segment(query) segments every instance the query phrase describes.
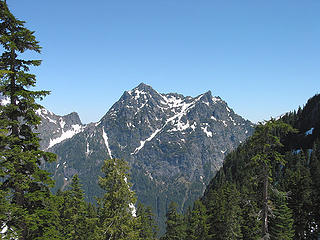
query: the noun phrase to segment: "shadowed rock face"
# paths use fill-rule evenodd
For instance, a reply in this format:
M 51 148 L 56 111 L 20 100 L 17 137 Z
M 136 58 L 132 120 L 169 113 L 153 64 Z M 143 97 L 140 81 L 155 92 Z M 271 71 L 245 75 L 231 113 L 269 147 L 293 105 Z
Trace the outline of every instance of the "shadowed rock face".
M 210 180 L 221 166 L 225 155 L 253 133 L 253 124 L 238 115 L 219 97 L 213 97 L 210 91 L 195 97 L 185 97 L 177 93 L 161 94 L 143 83 L 130 91 L 126 91 L 99 122 L 83 126 L 76 112 L 61 118 L 43 109 L 39 114 L 44 121 L 38 129 L 43 140 L 42 147 L 58 154 L 58 162 L 44 167 L 51 171 L 57 181 L 57 187 L 66 186 L 75 173 L 79 175 L 88 200 L 94 201 L 94 196 L 99 196 L 101 192 L 97 184 L 97 180 L 103 160 L 107 158 L 122 158 L 128 161 L 131 166 L 131 175 L 134 189 L 137 193 L 138 199 L 143 203 L 151 206 L 160 224 L 160 228 L 163 229 L 165 214 L 170 201 L 176 201 L 183 211 L 196 199 L 201 196 Z M 63 135 L 72 137 L 63 139 Z M 71 131 L 68 136 L 67 131 Z

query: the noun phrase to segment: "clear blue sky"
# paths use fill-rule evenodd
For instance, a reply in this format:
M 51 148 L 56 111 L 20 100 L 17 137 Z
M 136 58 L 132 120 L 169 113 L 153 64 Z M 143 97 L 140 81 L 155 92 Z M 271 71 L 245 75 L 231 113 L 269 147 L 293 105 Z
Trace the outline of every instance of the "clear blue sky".
M 38 77 L 38 85 L 40 89 L 52 90 L 52 94 L 41 103 L 50 110 L 60 115 L 75 111 L 79 113 L 83 122 L 98 121 L 125 90 L 130 90 L 142 82 L 150 85 L 159 92 L 177 92 L 185 95 L 196 96 L 211 89 L 213 95 L 222 97 L 237 113 L 254 122 L 274 117 L 303 105 L 309 98 L 320 91 L 320 0 L 314 0 L 240 0 L 100 0 L 91 1 L 75 0 L 57 0 L 53 1 L 41 0 L 7 0 L 11 11 L 20 19 L 25 21 L 28 28 L 36 31 L 36 35 L 43 48 L 42 54 L 36 57 L 43 60 L 42 65 L 34 71 Z

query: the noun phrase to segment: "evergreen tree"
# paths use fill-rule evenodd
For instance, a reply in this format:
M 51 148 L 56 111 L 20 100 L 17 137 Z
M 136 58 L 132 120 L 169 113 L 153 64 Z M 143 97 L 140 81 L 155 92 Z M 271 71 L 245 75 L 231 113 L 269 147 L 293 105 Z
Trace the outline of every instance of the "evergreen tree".
M 55 161 L 55 155 L 40 150 L 38 135 L 32 131 L 40 124 L 40 118 L 34 112 L 42 107 L 34 101 L 37 99 L 41 99 L 49 93 L 48 91 L 32 91 L 32 87 L 36 86 L 36 79 L 35 75 L 28 73 L 30 66 L 40 66 L 41 60 L 28 60 L 20 59 L 19 56 L 26 51 L 34 51 L 39 53 L 41 48 L 36 40 L 33 32 L 24 27 L 24 22 L 17 19 L 11 14 L 5 1 L 0 1 L 0 42 L 2 46 L 3 52 L 0 57 L 0 93 L 5 97 L 9 99 L 10 103 L 0 108 L 0 179 L 0 192 L 1 196 L 0 207 L 1 221 L 0 225 L 8 227 L 7 235 L 13 234 L 18 239 L 52 239 L 59 235 L 56 228 L 57 217 L 57 212 L 52 208 L 53 198 L 49 190 L 54 183 L 50 177 L 48 172 L 40 168 L 41 161 Z
M 92 240 L 98 239 L 97 235 L 97 227 L 98 221 L 97 208 L 94 204 L 86 202 L 86 209 L 87 217 L 86 221 L 87 225 L 87 230 Z
M 64 239 L 69 240 L 81 240 L 92 239 L 91 235 L 93 234 L 95 224 L 94 217 L 92 220 L 88 215 L 88 211 L 87 205 L 84 199 L 84 194 L 81 188 L 78 175 L 74 175 L 72 179 L 71 185 L 71 189 L 59 194 L 62 199 L 60 205 L 60 216 L 61 232 L 63 233 Z
M 314 238 L 320 238 L 320 140 L 318 139 L 315 143 L 313 147 L 313 151 L 312 152 L 310 162 L 310 170 L 312 178 L 312 201 L 313 205 L 312 210 L 312 219 L 313 223 L 312 230 L 312 234 Z
M 175 202 L 171 202 L 169 206 L 168 211 L 166 215 L 167 220 L 166 221 L 166 231 L 165 235 L 160 239 L 162 240 L 182 240 L 186 239 L 186 226 L 185 224 L 183 215 L 177 212 L 177 205 Z
M 245 186 L 242 186 L 241 192 L 241 196 L 240 207 L 242 210 L 242 215 L 241 232 L 243 236 L 243 239 L 248 240 L 258 240 L 260 239 L 261 227 L 261 223 L 259 219 L 259 209 L 257 205 L 256 200 L 253 196 L 255 196 L 255 194 L 253 193 L 249 193 Z
M 138 202 L 137 209 L 137 216 L 139 223 L 139 235 L 140 239 L 142 239 L 155 240 L 157 235 L 157 226 L 155 222 L 153 213 L 152 212 L 150 207 L 144 207 L 142 203 L 140 202 Z
M 242 239 L 241 227 L 242 219 L 242 212 L 240 206 L 240 194 L 234 184 L 226 183 L 218 189 L 214 190 L 210 193 L 210 200 L 207 207 L 209 216 L 208 223 L 209 221 L 209 228 L 210 239 L 219 240 L 233 240 Z
M 252 161 L 257 167 L 260 171 L 258 174 L 260 179 L 262 179 L 262 235 L 263 239 L 269 239 L 270 237 L 268 226 L 268 218 L 270 206 L 270 200 L 269 191 L 270 183 L 272 183 L 272 171 L 273 167 L 277 164 L 285 165 L 284 157 L 279 151 L 283 145 L 280 140 L 280 136 L 285 136 L 289 133 L 295 133 L 294 129 L 289 125 L 282 122 L 271 119 L 271 120 L 263 124 L 262 123 L 258 124 L 253 135 L 251 139 L 251 144 L 252 148 L 256 150 L 256 155 L 252 159 Z
M 97 232 L 98 239 L 104 240 L 134 240 L 139 238 L 139 232 L 137 231 L 138 225 L 135 215 L 135 210 L 134 205 L 136 201 L 134 192 L 130 190 L 131 184 L 129 181 L 129 169 L 128 165 L 124 160 L 118 159 L 110 159 L 104 161 L 104 165 L 102 167 L 103 177 L 99 177 L 99 185 L 105 192 L 104 196 L 98 199 L 98 203 L 99 207 L 98 210 L 99 224 Z
M 204 240 L 208 239 L 208 235 L 209 227 L 207 223 L 208 218 L 205 206 L 203 205 L 201 201 L 197 200 L 194 204 L 193 209 L 188 212 L 187 217 L 187 238 L 190 240 Z
M 281 183 L 283 190 L 289 192 L 290 194 L 288 198 L 288 207 L 292 210 L 294 222 L 295 240 L 301 240 L 306 239 L 306 236 L 310 229 L 312 221 L 310 218 L 311 214 L 310 214 L 314 206 L 312 206 L 312 182 L 309 168 L 307 166 L 307 162 L 305 158 L 305 155 L 302 151 L 298 154 L 287 154 L 286 158 L 288 163 L 284 171 L 284 174 L 281 180 Z
M 293 223 L 293 221 L 291 209 L 288 208 L 286 200 L 287 197 L 286 197 L 285 193 L 276 191 L 273 203 L 274 203 L 274 207 L 272 212 L 272 216 L 270 220 L 270 239 L 273 240 L 292 240 L 294 236 Z

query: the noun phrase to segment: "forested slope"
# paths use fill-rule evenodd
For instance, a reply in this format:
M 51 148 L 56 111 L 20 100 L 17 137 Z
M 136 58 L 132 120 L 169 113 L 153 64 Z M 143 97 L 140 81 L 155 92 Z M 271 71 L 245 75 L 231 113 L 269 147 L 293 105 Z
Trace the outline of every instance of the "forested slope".
M 277 121 L 273 120 L 257 126 L 256 133 L 243 144 L 227 156 L 223 166 L 210 183 L 202 199 L 209 215 L 209 224 L 213 230 L 211 234 L 219 236 L 219 232 L 228 232 L 237 239 L 236 235 L 242 239 L 260 239 L 263 229 L 262 225 L 263 219 L 264 195 L 263 176 L 262 172 L 263 164 L 257 162 L 257 155 L 261 158 L 261 150 L 258 145 L 263 144 L 271 147 L 273 154 L 270 159 L 270 171 L 268 175 L 269 182 L 267 199 L 268 203 L 268 230 L 266 235 L 273 239 L 316 239 L 319 234 L 320 221 L 320 141 L 319 137 L 320 123 L 320 95 L 314 95 L 303 108 L 286 114 Z M 271 123 L 276 123 L 270 131 L 273 138 L 279 140 L 280 145 L 274 145 L 269 141 L 257 142 L 255 138 L 259 127 L 265 129 Z M 296 131 L 284 134 L 277 128 L 279 122 L 293 127 Z M 276 152 L 280 156 L 275 156 Z

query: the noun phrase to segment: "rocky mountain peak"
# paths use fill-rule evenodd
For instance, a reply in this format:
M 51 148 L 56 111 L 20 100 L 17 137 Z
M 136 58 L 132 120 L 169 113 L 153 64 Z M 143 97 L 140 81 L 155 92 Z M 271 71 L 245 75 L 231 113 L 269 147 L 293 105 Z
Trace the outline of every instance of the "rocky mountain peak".
M 138 90 L 147 92 L 151 91 L 151 92 L 155 91 L 151 86 L 146 84 L 142 82 L 138 85 L 138 86 L 134 88 L 134 90 Z
M 146 96 L 154 96 L 158 95 L 157 91 L 156 91 L 150 86 L 143 83 L 140 83 L 139 85 L 131 90 L 125 92 L 127 93 L 133 98 L 136 100 L 140 99 L 138 98 L 145 99 L 146 99 Z
M 71 138 L 78 133 L 84 130 L 85 126 L 81 121 L 79 115 L 75 112 L 73 112 L 64 116 L 55 115 L 55 114 L 44 108 L 43 108 L 36 111 L 36 112 L 41 118 L 41 123 L 39 127 L 35 131 L 39 132 L 41 141 L 40 144 L 43 149 L 48 149 L 62 142 L 67 139 Z
M 100 168 L 104 159 L 113 157 L 126 159 L 131 166 L 132 178 L 139 200 L 152 207 L 159 221 L 163 223 L 167 206 L 172 200 L 177 202 L 181 209 L 185 209 L 197 198 L 203 193 L 206 185 L 215 173 L 221 167 L 224 156 L 253 133 L 253 124 L 238 115 L 219 97 L 213 97 L 210 91 L 195 97 L 186 96 L 176 93 L 159 93 L 150 86 L 142 83 L 136 87 L 125 92 L 103 117 L 99 123 L 84 126 L 79 123 L 76 115 L 53 118 L 49 112 L 44 118 L 51 124 L 56 120 L 62 134 L 67 132 L 61 125 L 59 119 L 69 119 L 71 126 L 79 126 L 72 136 L 61 141 L 54 141 L 55 136 L 47 137 L 48 141 L 47 146 L 54 146 L 49 149 L 58 154 L 58 163 L 51 167 L 58 182 L 65 186 L 74 173 L 78 173 L 86 190 L 87 198 L 92 201 L 94 195 L 99 192 L 99 188 L 96 184 L 96 177 L 100 172 Z
M 83 125 L 78 114 L 79 113 L 73 112 L 64 116 L 65 121 L 69 123 L 68 124 L 72 125 L 76 124 L 81 125 Z
M 63 116 L 57 115 L 44 108 L 40 109 L 35 112 L 42 118 L 42 123 L 35 131 L 40 133 L 42 149 L 54 152 L 58 155 L 58 161 L 45 166 L 53 175 L 57 183 L 57 189 L 66 187 L 74 174 L 78 174 L 83 184 L 83 188 L 89 201 L 94 201 L 94 196 L 99 196 L 101 191 L 96 183 L 103 160 L 107 158 L 122 158 L 130 163 L 133 186 L 140 201 L 152 207 L 162 229 L 164 225 L 164 220 L 167 207 L 170 201 L 176 201 L 182 210 L 186 209 L 193 201 L 202 195 L 206 185 L 215 173 L 221 166 L 225 155 L 253 133 L 253 124 L 238 115 L 219 97 L 212 96 L 211 91 L 193 97 L 175 93 L 159 93 L 148 85 L 141 83 L 137 87 L 125 92 L 103 117 L 99 122 L 86 125 L 82 124 L 78 114 L 74 112 Z M 8 103 L 7 99 L 0 95 L 0 104 Z

